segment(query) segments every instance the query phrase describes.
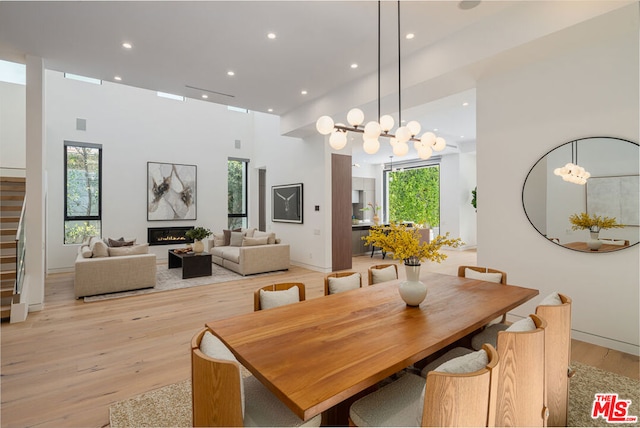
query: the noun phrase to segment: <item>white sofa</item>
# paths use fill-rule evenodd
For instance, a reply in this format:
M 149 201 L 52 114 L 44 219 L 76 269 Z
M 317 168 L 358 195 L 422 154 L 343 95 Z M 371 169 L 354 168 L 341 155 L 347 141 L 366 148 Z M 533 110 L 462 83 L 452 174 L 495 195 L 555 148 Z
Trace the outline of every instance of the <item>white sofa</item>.
M 289 244 L 282 244 L 275 238 L 275 234 L 257 231 L 253 229 L 244 229 L 240 231 L 225 231 L 221 234 L 214 234 L 213 239 L 209 240 L 209 251 L 212 255 L 213 263 L 243 275 L 247 275 L 282 270 L 288 270 L 290 265 L 290 251 Z
M 155 287 L 156 283 L 156 275 L 157 267 L 155 254 L 148 253 L 148 244 L 143 244 L 124 247 L 109 247 L 99 238 L 93 236 L 87 245 L 82 245 L 79 249 L 75 264 L 75 272 L 74 289 L 76 298 L 88 296 Z

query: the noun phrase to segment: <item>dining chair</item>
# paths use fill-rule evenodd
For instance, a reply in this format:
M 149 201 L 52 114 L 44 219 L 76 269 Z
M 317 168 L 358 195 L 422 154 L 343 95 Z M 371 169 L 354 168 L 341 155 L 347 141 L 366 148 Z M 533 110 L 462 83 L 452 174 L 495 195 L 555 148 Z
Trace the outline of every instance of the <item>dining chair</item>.
M 371 285 L 378 283 L 390 281 L 398 278 L 398 269 L 396 264 L 380 264 L 369 267 L 368 272 L 368 284 Z
M 497 350 L 500 360 L 500 364 L 498 372 L 496 411 L 495 426 L 545 426 L 549 413 L 547 406 L 545 366 L 546 361 L 545 352 L 545 331 L 548 325 L 546 321 L 540 317 L 533 314 L 511 325 L 509 329 L 498 333 Z
M 549 418 L 547 422 L 547 426 L 567 426 L 569 379 L 573 374 L 570 368 L 571 348 L 571 320 L 572 300 L 566 295 L 558 293 L 553 293 L 544 299 L 536 308 L 535 313 L 547 321 L 547 327 L 545 331 L 545 373 L 547 385 L 547 404 L 549 408 Z
M 458 267 L 458 276 L 473 279 L 477 279 L 485 281 L 499 283 L 507 285 L 507 276 L 506 272 L 491 268 L 476 266 L 469 266 L 463 265 Z M 489 322 L 483 329 L 495 337 L 498 331 L 504 331 L 508 326 L 506 323 L 506 313 L 501 316 Z M 479 350 L 484 342 L 479 342 L 478 347 L 473 349 Z M 495 346 L 495 341 L 493 342 L 487 342 Z M 482 336 L 477 339 L 482 341 Z
M 494 426 L 497 391 L 497 375 L 500 363 L 498 354 L 494 346 L 488 345 L 482 350 L 451 360 L 427 374 L 426 379 L 411 373 L 406 373 L 397 380 L 358 400 L 349 408 L 350 425 L 361 426 Z
M 278 283 L 269 285 L 262 287 L 254 292 L 254 311 L 258 311 L 262 309 L 267 309 L 293 303 L 305 300 L 305 283 L 295 282 L 289 283 Z
M 192 379 L 192 411 L 194 427 L 219 426 L 320 426 L 321 415 L 316 416 L 305 422 L 297 416 L 253 376 L 242 377 L 240 369 L 240 364 L 228 348 L 205 327 L 193 337 L 191 343 Z
M 347 271 L 345 272 L 336 272 L 326 275 L 324 279 L 324 292 L 325 296 L 363 287 L 362 286 L 362 281 L 360 273 L 351 271 Z

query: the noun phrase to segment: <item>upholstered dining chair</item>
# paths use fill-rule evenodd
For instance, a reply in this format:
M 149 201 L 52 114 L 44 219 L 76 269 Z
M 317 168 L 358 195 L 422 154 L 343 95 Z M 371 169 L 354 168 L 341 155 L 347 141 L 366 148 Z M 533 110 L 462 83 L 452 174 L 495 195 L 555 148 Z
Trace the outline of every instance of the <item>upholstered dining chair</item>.
M 254 311 L 276 307 L 305 300 L 305 287 L 304 283 L 298 282 L 292 282 L 290 283 L 278 283 L 269 285 L 262 287 L 254 292 Z
M 325 296 L 362 287 L 362 279 L 360 273 L 349 271 L 344 272 L 335 272 L 327 275 L 324 279 L 324 292 Z
M 540 427 L 545 426 L 549 413 L 547 406 L 545 368 L 546 364 L 545 349 L 545 331 L 547 327 L 547 322 L 539 316 L 533 314 L 528 317 L 514 323 L 505 331 L 498 332 L 497 349 L 500 360 L 500 365 L 498 373 L 496 411 L 495 426 L 519 426 Z
M 507 276 L 506 272 L 491 268 L 476 266 L 467 266 L 463 265 L 458 267 L 458 276 L 473 279 L 477 279 L 485 281 L 498 283 L 507 284 Z M 506 323 L 506 313 L 495 319 L 485 326 L 483 331 L 486 330 L 495 337 L 498 331 L 504 331 L 508 326 Z M 478 346 L 476 350 L 481 349 L 482 341 Z M 495 342 L 486 342 L 490 343 L 495 346 Z M 483 340 L 480 336 L 478 340 Z
M 205 327 L 193 337 L 191 344 L 192 378 L 192 407 L 194 427 L 215 426 L 320 426 L 321 415 L 316 416 L 305 422 L 299 418 L 253 376 L 242 377 L 239 363 L 231 351 Z
M 397 380 L 358 400 L 350 408 L 350 425 L 365 426 L 494 426 L 497 391 L 497 376 L 500 364 L 498 354 L 494 347 L 487 345 L 483 350 L 451 360 L 428 373 L 426 379 L 411 373 L 405 374 Z
M 536 308 L 535 314 L 547 321 L 547 327 L 545 331 L 545 352 L 546 364 L 545 371 L 547 386 L 547 403 L 549 410 L 548 426 L 567 426 L 569 379 L 573 374 L 570 368 L 571 348 L 571 320 L 572 300 L 566 295 L 558 293 L 552 293 L 540 302 Z
M 371 285 L 378 283 L 390 281 L 398 278 L 398 269 L 396 264 L 380 264 L 369 267 L 368 272 L 368 284 Z

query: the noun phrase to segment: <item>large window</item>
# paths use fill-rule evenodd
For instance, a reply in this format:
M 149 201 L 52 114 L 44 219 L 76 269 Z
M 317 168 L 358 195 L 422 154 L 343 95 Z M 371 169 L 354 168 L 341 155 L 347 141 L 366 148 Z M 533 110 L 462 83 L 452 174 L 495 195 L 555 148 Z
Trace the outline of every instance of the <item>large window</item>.
M 386 171 L 388 195 L 388 219 L 392 222 L 411 222 L 421 224 L 433 228 L 438 228 L 440 221 L 440 169 L 438 164 L 424 167 L 392 171 Z
M 228 163 L 228 229 L 242 228 L 246 228 L 248 224 L 247 213 L 248 177 L 247 171 L 248 169 L 248 160 L 242 159 L 229 158 Z
M 64 145 L 65 155 L 65 205 L 64 222 L 65 236 L 64 240 L 65 244 L 74 244 L 81 243 L 85 237 L 94 236 L 101 236 L 101 181 L 102 149 L 101 145 L 65 141 Z

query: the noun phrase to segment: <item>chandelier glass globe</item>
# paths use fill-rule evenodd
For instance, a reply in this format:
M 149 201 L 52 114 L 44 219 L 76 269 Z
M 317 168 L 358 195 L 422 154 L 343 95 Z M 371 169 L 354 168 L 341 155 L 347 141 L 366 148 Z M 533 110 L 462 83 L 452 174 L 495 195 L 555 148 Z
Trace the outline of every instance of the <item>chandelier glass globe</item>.
M 364 114 L 361 110 L 357 108 L 353 108 L 348 112 L 347 116 L 347 120 L 352 126 L 356 127 L 362 124 L 364 120 Z
M 428 146 L 432 146 L 435 144 L 436 136 L 433 132 L 426 132 L 422 135 L 421 140 L 424 144 Z
M 375 139 L 370 139 L 365 137 L 363 140 L 363 150 L 368 154 L 373 154 L 377 153 L 380 147 L 380 144 L 377 138 Z
M 418 151 L 418 155 L 422 160 L 426 160 L 430 158 L 432 154 L 432 150 L 431 147 L 427 146 L 422 146 L 416 151 Z
M 394 145 L 393 150 L 394 155 L 400 157 L 404 156 L 408 153 L 409 149 L 408 144 L 405 142 L 399 142 Z
M 421 124 L 416 121 L 410 121 L 407 125 L 407 127 L 410 131 L 412 137 L 417 135 L 420 132 L 421 128 Z
M 340 150 L 346 146 L 347 140 L 346 132 L 336 131 L 335 131 L 331 133 L 329 140 L 329 142 L 331 147 L 336 150 Z
M 328 135 L 329 134 L 333 131 L 334 127 L 334 122 L 332 118 L 328 116 L 322 116 L 317 120 L 316 124 L 316 128 L 320 134 L 324 135 Z
M 446 143 L 445 139 L 441 137 L 437 137 L 434 144 L 433 149 L 436 151 L 441 151 L 446 147 Z
M 387 133 L 393 128 L 394 124 L 394 120 L 392 116 L 388 115 L 384 115 L 380 118 L 380 122 L 381 130 L 386 133 Z
M 376 139 L 380 136 L 381 132 L 381 129 L 380 124 L 374 121 L 369 121 L 365 126 L 364 131 L 364 135 L 368 138 L 376 138 Z
M 404 126 L 400 127 L 396 131 L 395 135 L 398 141 L 404 143 L 408 141 L 411 137 L 411 133 L 408 127 Z

